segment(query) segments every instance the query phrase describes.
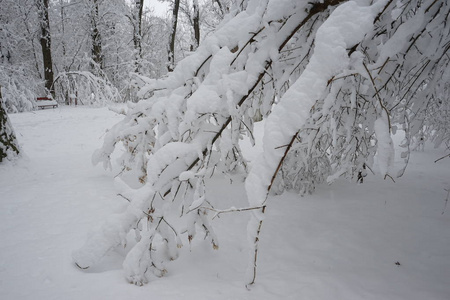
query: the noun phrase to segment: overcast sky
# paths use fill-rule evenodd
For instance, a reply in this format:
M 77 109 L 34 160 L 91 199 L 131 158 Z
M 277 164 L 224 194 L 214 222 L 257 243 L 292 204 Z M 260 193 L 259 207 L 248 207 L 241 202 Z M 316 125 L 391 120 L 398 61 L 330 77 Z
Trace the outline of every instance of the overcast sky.
M 169 5 L 169 4 L 165 2 L 163 3 L 157 0 L 144 0 L 144 6 L 149 8 L 153 8 L 156 15 L 163 17 L 166 16 L 166 12 L 168 11 Z

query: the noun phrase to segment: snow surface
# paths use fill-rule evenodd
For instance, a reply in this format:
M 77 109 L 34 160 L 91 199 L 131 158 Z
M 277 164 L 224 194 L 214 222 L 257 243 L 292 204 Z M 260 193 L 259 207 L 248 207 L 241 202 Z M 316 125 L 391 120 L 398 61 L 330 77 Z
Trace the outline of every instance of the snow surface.
M 101 145 L 104 132 L 123 117 L 105 108 L 61 108 L 11 115 L 11 120 L 26 157 L 14 164 L 0 165 L 0 299 L 131 299 L 140 297 L 148 299 L 311 299 L 450 299 L 450 207 L 445 208 L 446 190 L 450 188 L 450 158 L 435 164 L 434 160 L 445 155 L 444 149 L 433 150 L 427 146 L 424 152 L 414 152 L 405 175 L 394 183 L 369 174 L 363 184 L 356 185 L 338 180 L 331 186 L 320 186 L 314 195 L 302 197 L 289 193 L 269 199 L 259 247 L 258 275 L 256 284 L 247 291 L 244 280 L 249 248 L 246 230 L 250 212 L 222 214 L 214 220 L 214 226 L 221 243 L 218 251 L 212 250 L 210 244 L 197 239 L 190 246 L 185 235 L 179 259 L 168 265 L 166 276 L 154 279 L 142 288 L 126 283 L 122 266 L 124 251 L 113 251 L 92 269 L 82 271 L 73 265 L 72 253 L 112 214 L 123 210 L 127 202 L 116 194 L 113 177 L 121 170 L 113 163 L 112 173 L 91 165 L 92 152 Z M 217 209 L 246 206 L 244 183 L 236 179 L 231 186 L 226 178 L 216 177 L 207 182 L 209 199 L 228 204 Z M 260 148 L 250 149 L 250 141 L 243 141 L 243 147 L 248 158 L 257 157 Z M 258 123 L 255 134 L 260 145 L 263 124 Z

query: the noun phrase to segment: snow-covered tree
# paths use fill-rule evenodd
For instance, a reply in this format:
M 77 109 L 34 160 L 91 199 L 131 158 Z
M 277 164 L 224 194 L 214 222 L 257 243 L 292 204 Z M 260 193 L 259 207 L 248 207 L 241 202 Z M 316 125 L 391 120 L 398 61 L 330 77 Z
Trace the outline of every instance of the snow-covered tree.
M 320 183 L 343 177 L 356 182 L 365 176 L 367 170 L 374 170 L 374 156 L 378 161 L 379 172 L 384 178 L 396 176 L 393 164 L 394 147 L 391 135 L 400 129 L 405 132 L 403 157 L 407 163 L 411 142 L 425 131 L 438 143 L 449 142 L 448 127 L 448 100 L 450 29 L 449 21 L 450 3 L 443 0 L 386 0 L 370 1 L 320 0 L 314 1 L 244 0 L 236 2 L 214 33 L 205 39 L 194 53 L 179 63 L 173 72 L 160 79 L 151 79 L 136 75 L 135 84 L 140 87 L 139 95 L 143 100 L 129 107 L 126 117 L 108 132 L 102 148 L 94 153 L 93 162 L 109 167 L 111 154 L 121 144 L 125 150 L 121 156 L 123 189 L 120 194 L 130 202 L 126 211 L 110 218 L 100 230 L 89 238 L 84 246 L 73 254 L 79 268 L 88 268 L 97 262 L 112 248 L 125 243 L 128 232 L 135 232 L 136 242 L 125 258 L 124 267 L 127 279 L 137 284 L 148 282 L 151 272 L 161 277 L 166 272 L 164 264 L 177 257 L 177 248 L 182 246 L 181 234 L 186 232 L 188 242 L 195 238 L 198 228 L 204 232 L 215 249 L 219 244 L 212 225 L 210 211 L 220 212 L 206 196 L 205 177 L 219 171 L 226 173 L 247 172 L 247 164 L 241 153 L 239 142 L 244 134 L 251 138 L 255 116 L 262 115 L 265 120 L 263 154 L 253 162 L 246 179 L 247 196 L 253 213 L 248 229 L 252 255 L 247 282 L 255 282 L 259 235 L 269 193 L 288 189 L 310 193 Z M 432 121 L 430 115 L 438 111 L 440 115 Z
M 115 87 L 106 79 L 95 75 L 88 71 L 81 71 L 75 72 L 62 72 L 57 75 L 54 82 L 54 88 L 58 99 L 65 99 L 66 104 L 74 104 L 98 106 L 103 106 L 115 102 L 120 102 L 121 97 L 116 87 Z
M 53 87 L 52 86 L 54 77 L 52 57 L 51 44 L 50 19 L 49 21 L 49 0 L 36 0 L 36 4 L 39 17 L 39 23 L 41 34 L 39 39 L 40 41 L 42 53 L 45 84 L 45 89 L 54 95 Z
M 2 88 L 4 105 L 7 112 L 19 112 L 33 110 L 35 96 L 43 82 L 39 77 L 39 65 L 41 61 L 36 55 L 37 45 L 33 44 L 37 38 L 37 34 L 30 29 L 37 24 L 37 15 L 34 1 L 28 0 L 13 1 L 1 0 L 0 21 L 0 84 Z
M 56 73 L 54 84 L 57 89 L 57 100 L 62 103 L 70 101 L 69 94 L 79 93 L 78 103 L 91 103 L 91 94 L 95 93 L 96 105 L 102 104 L 119 99 L 123 99 L 127 92 L 129 73 L 135 70 L 137 61 L 135 56 L 129 54 L 135 52 L 135 48 L 130 43 L 133 39 L 133 28 L 128 21 L 127 15 L 131 9 L 126 1 L 120 0 L 103 1 L 97 0 L 74 1 L 60 0 L 56 2 L 51 2 L 50 16 L 53 41 L 53 54 Z M 90 88 L 99 85 L 121 91 L 121 96 L 111 98 L 106 101 L 101 100 L 107 95 L 104 88 L 99 90 Z M 142 59 L 138 63 L 146 66 Z M 87 90 L 82 88 L 88 86 Z M 74 86 L 78 86 L 79 90 Z
M 200 2 L 200 16 L 201 30 L 203 35 L 206 36 L 212 33 L 220 22 L 229 11 L 233 0 L 214 0 L 212 1 Z
M 190 0 L 181 0 L 179 8 L 178 25 L 177 36 L 176 40 L 178 45 L 175 50 L 177 59 L 179 57 L 183 58 L 191 52 L 196 50 L 201 40 L 213 32 L 217 26 L 222 20 L 229 7 L 231 4 L 231 0 L 212 1 Z
M 7 114 L 5 105 L 4 104 L 2 96 L 2 89 L 0 85 L 0 164 L 6 160 L 10 160 L 19 155 L 20 150 L 16 139 L 15 134 L 10 121 Z
M 130 10 L 130 14 L 127 16 L 133 29 L 133 40 L 135 56 L 136 73 L 140 73 L 140 66 L 142 59 L 143 54 L 142 51 L 142 22 L 143 16 L 144 0 L 136 0 L 136 1 Z

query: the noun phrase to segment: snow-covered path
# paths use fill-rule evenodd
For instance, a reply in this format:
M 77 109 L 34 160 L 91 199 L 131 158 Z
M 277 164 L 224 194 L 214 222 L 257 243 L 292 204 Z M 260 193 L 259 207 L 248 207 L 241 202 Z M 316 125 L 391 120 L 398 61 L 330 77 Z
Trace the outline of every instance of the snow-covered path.
M 97 228 L 109 215 L 122 209 L 126 201 L 116 196 L 113 177 L 119 171 L 107 172 L 90 164 L 92 152 L 101 145 L 103 132 L 122 117 L 104 108 L 62 108 L 10 115 L 26 158 L 13 165 L 1 165 L 0 171 L 0 299 L 130 299 L 140 297 L 156 299 L 406 299 L 450 299 L 450 206 L 444 211 L 446 189 L 450 188 L 450 158 L 434 165 L 433 161 L 444 154 L 444 150 L 429 150 L 413 154 L 412 162 L 404 177 L 393 182 L 372 176 L 361 186 L 339 181 L 332 186 L 323 186 L 312 196 L 301 197 L 290 193 L 270 198 L 263 227 L 257 284 L 249 291 L 243 287 L 248 251 L 245 229 L 248 217 L 247 213 L 223 215 L 214 221 L 221 247 L 219 251 L 212 250 L 208 244 L 197 241 L 190 246 L 186 242 L 179 259 L 168 266 L 169 273 L 163 278 L 154 280 L 143 288 L 128 284 L 121 273 L 122 252 L 114 250 L 98 267 L 82 272 L 73 265 L 71 253 L 82 245 L 92 228 Z M 230 186 L 225 178 L 214 178 L 209 183 L 209 196 L 224 203 L 222 208 L 246 205 L 243 184 L 237 180 Z
M 110 175 L 91 167 L 90 160 L 93 145 L 99 145 L 99 138 L 106 128 L 117 120 L 113 113 L 105 113 L 106 110 L 78 108 L 64 108 L 39 111 L 11 116 L 18 138 L 27 157 L 13 166 L 5 166 L 0 170 L 1 210 L 1 235 L 3 242 L 0 247 L 1 259 L 0 266 L 2 299 L 62 299 L 61 295 L 69 293 L 80 284 L 72 276 L 78 277 L 71 262 L 71 252 L 85 235 L 80 228 L 86 230 L 95 220 L 109 215 L 102 206 L 109 208 L 111 202 L 107 199 L 114 196 L 113 183 Z

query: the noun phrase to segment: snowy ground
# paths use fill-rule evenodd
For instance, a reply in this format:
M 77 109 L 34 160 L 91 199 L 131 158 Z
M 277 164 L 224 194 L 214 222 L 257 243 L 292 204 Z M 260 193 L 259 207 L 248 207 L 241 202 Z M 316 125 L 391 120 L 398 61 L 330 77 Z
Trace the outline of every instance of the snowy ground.
M 183 248 L 179 259 L 168 266 L 168 275 L 141 287 L 128 284 L 122 274 L 121 265 L 123 253 L 117 251 L 110 254 L 101 264 L 84 273 L 73 265 L 71 253 L 82 245 L 93 228 L 98 228 L 107 216 L 122 209 L 126 201 L 116 196 L 113 178 L 118 171 L 108 172 L 90 164 L 92 152 L 101 145 L 103 132 L 122 117 L 106 109 L 63 107 L 10 116 L 26 157 L 15 164 L 1 165 L 0 173 L 0 299 L 139 299 L 238 299 L 409 299 L 450 299 L 450 205 L 445 209 L 446 189 L 450 189 L 450 158 L 436 164 L 432 162 L 445 154 L 443 149 L 414 153 L 405 177 L 395 183 L 372 176 L 361 186 L 339 181 L 332 186 L 323 186 L 312 196 L 300 197 L 292 193 L 270 198 L 262 233 L 257 283 L 250 291 L 243 286 L 248 256 L 246 229 L 248 214 L 224 214 L 214 222 L 220 242 L 220 251 L 215 251 L 207 244 L 199 241 Z M 246 205 L 243 184 L 236 181 L 230 186 L 225 178 L 214 178 L 209 183 L 210 196 L 224 203 L 223 208 Z

